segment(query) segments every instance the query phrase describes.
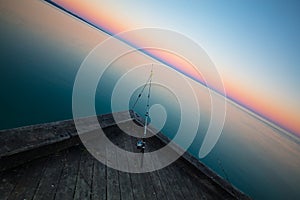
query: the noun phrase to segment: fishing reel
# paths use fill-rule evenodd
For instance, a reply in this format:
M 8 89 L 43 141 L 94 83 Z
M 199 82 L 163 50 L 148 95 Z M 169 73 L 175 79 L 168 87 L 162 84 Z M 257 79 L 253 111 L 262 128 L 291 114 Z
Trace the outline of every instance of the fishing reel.
M 141 139 L 137 141 L 136 145 L 137 149 L 142 150 L 146 149 L 145 148 L 145 141 L 142 139 Z

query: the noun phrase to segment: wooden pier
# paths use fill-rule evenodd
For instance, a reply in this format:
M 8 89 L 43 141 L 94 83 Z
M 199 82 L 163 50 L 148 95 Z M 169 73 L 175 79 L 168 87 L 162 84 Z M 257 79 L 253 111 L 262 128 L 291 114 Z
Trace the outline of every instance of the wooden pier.
M 100 162 L 91 155 L 81 143 L 77 135 L 73 120 L 57 122 L 0 131 L 1 147 L 0 156 L 0 199 L 60 199 L 64 200 L 71 199 L 116 199 L 129 200 L 133 199 L 140 200 L 147 199 L 151 200 L 160 199 L 164 200 L 169 199 L 250 199 L 248 197 L 221 178 L 187 153 L 169 166 L 162 169 L 146 173 L 132 173 L 122 172 L 111 168 Z M 114 144 L 128 151 L 137 152 L 135 145 L 137 138 L 128 135 L 121 130 L 117 124 L 122 123 L 123 127 L 131 131 L 136 131 L 128 119 L 124 119 L 124 113 L 119 113 L 120 121 L 113 120 L 112 114 L 99 116 L 98 119 L 106 135 Z M 158 149 L 165 145 L 166 139 L 160 134 L 147 139 L 147 147 L 145 152 Z M 113 149 L 105 150 L 105 156 L 110 159 L 118 159 Z M 122 164 L 129 160 L 122 160 Z

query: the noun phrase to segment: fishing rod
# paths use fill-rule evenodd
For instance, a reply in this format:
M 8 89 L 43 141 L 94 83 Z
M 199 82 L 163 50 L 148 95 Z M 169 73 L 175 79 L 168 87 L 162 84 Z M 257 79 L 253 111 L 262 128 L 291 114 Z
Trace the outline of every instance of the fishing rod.
M 150 75 L 140 94 L 138 96 L 137 101 L 140 98 L 145 89 L 147 85 L 149 85 L 148 92 L 146 108 L 145 114 L 144 131 L 142 138 L 139 140 L 138 140 L 136 145 L 138 150 L 139 148 L 143 154 L 144 153 L 145 147 L 145 140 L 147 132 L 147 127 L 149 115 L 150 104 L 151 90 L 152 83 L 153 71 L 153 65 L 152 63 L 152 68 L 150 74 Z M 135 105 L 133 107 L 137 104 L 135 102 Z

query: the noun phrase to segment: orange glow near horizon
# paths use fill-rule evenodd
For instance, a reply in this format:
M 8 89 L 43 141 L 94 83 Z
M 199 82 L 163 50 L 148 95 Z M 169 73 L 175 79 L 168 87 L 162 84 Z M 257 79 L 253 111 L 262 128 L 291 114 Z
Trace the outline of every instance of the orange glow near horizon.
M 97 25 L 101 27 L 105 27 L 105 31 L 106 30 L 112 33 L 118 33 L 126 30 L 130 27 L 128 24 L 128 22 L 124 23 L 120 22 L 115 18 L 108 13 L 106 8 L 100 6 L 96 6 L 93 4 L 88 4 L 84 2 L 86 1 L 74 0 L 56 0 L 52 2 L 54 2 L 72 13 L 73 13 L 81 17 L 87 21 L 95 25 Z
M 161 50 L 151 49 L 147 49 L 147 52 L 150 54 L 155 56 L 172 66 L 177 67 L 175 68 L 185 74 L 189 75 L 193 77 L 197 80 L 204 83 L 206 82 L 205 78 L 197 71 L 193 65 L 186 60 L 182 58 L 178 55 L 174 54 L 171 52 Z
M 283 105 L 278 102 L 269 99 L 267 94 L 262 94 L 249 88 L 244 88 L 239 84 L 229 81 L 230 77 L 226 77 L 224 80 L 226 95 L 245 107 L 248 108 L 269 120 L 286 129 L 300 136 L 300 121 L 297 116 L 297 113 L 292 113 L 282 107 Z M 99 4 L 88 4 L 81 0 L 55 0 L 54 2 L 71 12 L 81 17 L 87 21 L 102 28 L 111 33 L 116 34 L 130 29 L 139 28 L 134 25 L 131 22 L 119 19 L 114 13 L 110 13 L 109 8 L 99 6 Z M 214 87 L 213 81 L 211 78 L 203 77 L 195 70 L 191 64 L 175 55 L 164 51 L 154 50 L 150 49 L 146 51 L 153 56 L 168 63 L 179 71 L 203 83 L 207 81 L 208 85 Z M 134 44 L 140 44 L 140 41 L 128 41 Z
M 300 136 L 299 118 L 297 117 L 297 113 L 291 113 L 284 109 L 280 103 L 275 101 L 274 100 L 270 102 L 268 98 L 267 94 L 261 94 L 256 91 L 252 91 L 244 88 L 239 85 L 230 82 L 225 80 L 224 83 L 227 92 L 227 96 L 233 99 L 247 108 L 248 108 L 260 115 L 265 117 L 268 120 L 270 120 L 290 132 L 292 132 Z

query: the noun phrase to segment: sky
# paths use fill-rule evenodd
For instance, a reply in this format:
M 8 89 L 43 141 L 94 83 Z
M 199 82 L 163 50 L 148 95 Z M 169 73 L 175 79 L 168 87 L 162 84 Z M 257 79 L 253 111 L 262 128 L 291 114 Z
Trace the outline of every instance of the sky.
M 221 75 L 225 88 L 227 97 L 232 100 L 262 116 L 289 131 L 300 135 L 300 103 L 300 94 L 299 90 L 300 80 L 298 76 L 300 72 L 300 59 L 298 55 L 300 51 L 300 16 L 299 12 L 300 4 L 296 1 L 222 1 L 161 1 L 155 0 L 150 2 L 134 0 L 127 4 L 123 1 L 69 0 L 52 0 L 60 6 L 113 35 L 134 29 L 152 27 L 173 30 L 189 37 L 203 48 L 215 64 Z M 131 42 L 137 44 L 143 44 L 140 38 L 130 38 Z M 188 71 L 187 67 L 174 64 L 181 71 Z M 199 80 L 195 73 L 190 72 L 189 76 Z M 167 63 L 175 60 L 171 57 L 165 57 Z M 159 58 L 164 56 L 158 53 L 154 55 Z

